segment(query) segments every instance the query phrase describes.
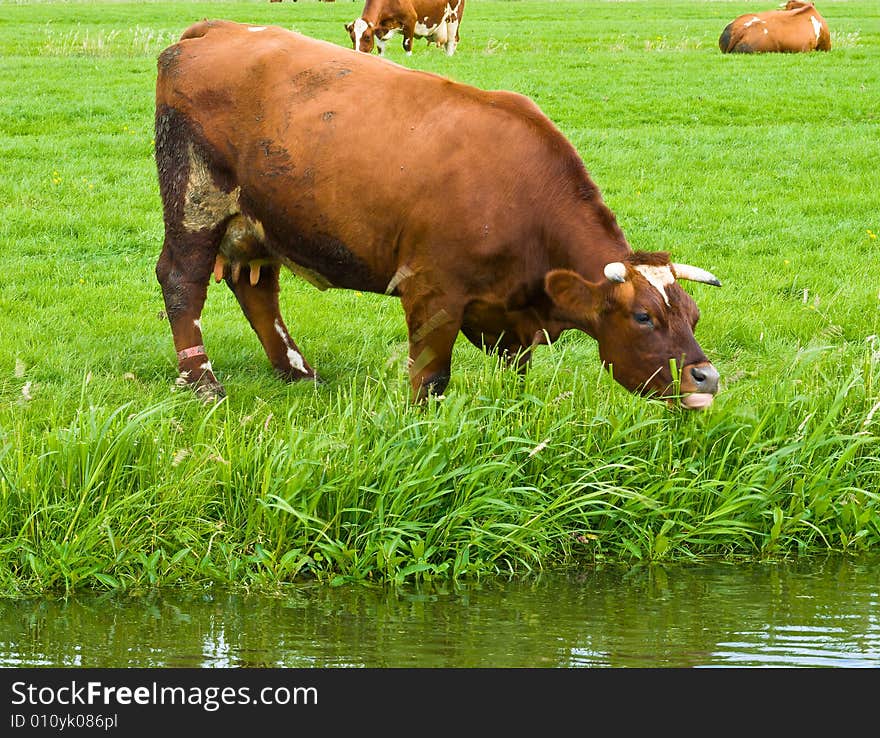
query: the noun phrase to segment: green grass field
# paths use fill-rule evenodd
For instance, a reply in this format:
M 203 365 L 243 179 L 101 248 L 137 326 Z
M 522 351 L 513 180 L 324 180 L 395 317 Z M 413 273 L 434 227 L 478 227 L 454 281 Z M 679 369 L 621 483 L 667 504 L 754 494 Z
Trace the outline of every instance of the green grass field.
M 524 383 L 462 339 L 456 348 L 447 399 L 416 408 L 408 402 L 406 326 L 397 300 L 369 294 L 317 290 L 290 274 L 282 275 L 282 310 L 299 347 L 324 379 L 321 385 L 280 383 L 227 287 L 211 284 L 203 319 L 206 345 L 229 398 L 211 408 L 173 387 L 177 364 L 154 268 L 164 236 L 152 148 L 156 55 L 193 21 L 208 17 L 277 24 L 348 46 L 344 23 L 359 15 L 361 2 L 136 2 L 0 2 L 0 572 L 0 594 L 216 583 L 260 588 L 311 576 L 330 583 L 492 575 L 612 560 L 761 559 L 877 549 L 880 537 L 880 5 L 862 0 L 821 0 L 817 5 L 831 27 L 833 48 L 828 54 L 726 56 L 716 46 L 721 29 L 739 13 L 773 8 L 774 2 L 468 0 L 457 53 L 451 58 L 419 41 L 408 59 L 395 38 L 390 59 L 486 88 L 516 90 L 532 97 L 574 143 L 634 248 L 671 251 L 673 259 L 711 270 L 724 286 L 687 285 L 703 312 L 696 337 L 722 374 L 722 392 L 708 412 L 686 414 L 628 394 L 603 372 L 593 340 L 573 333 L 540 350 Z

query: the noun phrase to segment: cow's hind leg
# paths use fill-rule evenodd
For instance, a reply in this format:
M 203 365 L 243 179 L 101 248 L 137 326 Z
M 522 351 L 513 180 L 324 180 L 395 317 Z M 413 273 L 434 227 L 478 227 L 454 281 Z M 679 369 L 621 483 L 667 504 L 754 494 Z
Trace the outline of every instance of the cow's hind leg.
M 212 238 L 212 232 L 200 232 L 195 238 L 191 233 L 184 244 L 167 238 L 156 267 L 156 275 L 162 289 L 166 312 L 171 328 L 178 361 L 178 385 L 192 387 L 205 400 L 217 399 L 224 395 L 223 387 L 215 377 L 203 343 L 200 318 L 206 297 L 209 280 L 215 258 L 219 234 Z
M 227 269 L 226 282 L 235 295 L 244 313 L 258 337 L 274 369 L 284 378 L 290 381 L 301 379 L 315 379 L 315 372 L 304 358 L 289 333 L 280 314 L 278 297 L 279 291 L 279 266 L 273 262 L 255 266 L 234 275 L 232 269 Z
M 160 284 L 177 354 L 179 371 L 178 384 L 191 387 L 207 400 L 223 396 L 223 389 L 214 374 L 203 343 L 200 319 L 211 274 L 228 219 L 237 209 L 237 190 L 218 185 L 207 148 L 198 146 L 193 131 L 184 116 L 172 108 L 159 104 L 156 115 L 156 159 L 165 226 L 164 245 L 156 266 L 156 275 Z

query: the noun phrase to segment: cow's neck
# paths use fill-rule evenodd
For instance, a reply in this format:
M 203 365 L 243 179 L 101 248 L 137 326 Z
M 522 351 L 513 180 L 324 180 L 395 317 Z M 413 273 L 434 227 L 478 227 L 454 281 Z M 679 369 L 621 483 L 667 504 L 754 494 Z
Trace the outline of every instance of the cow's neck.
M 604 280 L 604 268 L 607 263 L 624 259 L 632 251 L 611 210 L 604 204 L 597 190 L 589 198 L 578 198 L 560 210 L 554 219 L 554 238 L 566 262 L 561 265 L 577 272 L 590 281 Z

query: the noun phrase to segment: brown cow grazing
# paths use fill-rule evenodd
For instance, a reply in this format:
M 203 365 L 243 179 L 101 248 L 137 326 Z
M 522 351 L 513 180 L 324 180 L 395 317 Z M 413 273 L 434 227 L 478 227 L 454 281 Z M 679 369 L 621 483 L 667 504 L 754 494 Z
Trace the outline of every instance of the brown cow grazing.
M 403 33 L 403 48 L 407 55 L 411 55 L 414 37 L 425 38 L 428 42 L 445 48 L 447 55 L 452 56 L 460 39 L 459 30 L 463 14 L 465 0 L 366 0 L 364 8 L 360 17 L 345 25 L 355 50 L 370 53 L 375 45 L 380 55 L 384 55 L 386 43 L 399 31 Z
M 348 288 L 399 297 L 408 326 L 410 383 L 414 400 L 443 392 L 450 378 L 452 349 L 460 331 L 476 346 L 498 351 L 523 372 L 535 346 L 555 340 L 566 329 L 578 328 L 597 340 L 600 357 L 620 384 L 635 392 L 671 397 L 680 391 L 684 407 L 706 407 L 717 393 L 719 376 L 693 336 L 700 311 L 677 279 L 719 284 L 708 271 L 670 261 L 665 253 L 633 252 L 574 147 L 529 98 L 505 91 L 485 91 L 279 28 L 207 20 L 193 25 L 158 57 L 155 149 L 165 228 L 164 246 L 156 267 L 177 352 L 180 383 L 210 398 L 224 394 L 206 354 L 199 320 L 212 274 L 233 291 L 275 369 L 288 381 L 315 377 L 279 313 L 279 270 L 284 265 L 319 288 Z M 382 177 L 372 176 L 376 163 L 382 161 Z
M 831 39 L 827 23 L 812 3 L 799 0 L 789 0 L 782 9 L 739 16 L 725 28 L 719 39 L 719 47 L 723 53 L 803 52 L 816 50 L 827 51 L 831 49 Z

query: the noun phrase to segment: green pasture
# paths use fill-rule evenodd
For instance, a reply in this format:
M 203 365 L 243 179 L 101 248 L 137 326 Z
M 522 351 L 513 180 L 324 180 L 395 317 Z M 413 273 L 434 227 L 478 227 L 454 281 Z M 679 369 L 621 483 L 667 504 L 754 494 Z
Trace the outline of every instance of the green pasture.
M 445 399 L 410 405 L 403 312 L 394 298 L 343 291 L 320 292 L 291 274 L 282 275 L 282 309 L 295 339 L 324 382 L 287 385 L 277 379 L 230 291 L 212 283 L 202 321 L 208 352 L 229 397 L 212 407 L 175 388 L 176 360 L 154 268 L 164 237 L 152 145 L 156 55 L 191 23 L 208 16 L 282 26 L 348 46 L 344 23 L 360 14 L 361 1 L 132 2 L 0 2 L 0 594 L 210 584 L 267 588 L 298 579 L 384 582 L 525 572 L 594 562 L 775 559 L 835 552 L 857 555 L 880 546 L 880 4 L 863 0 L 818 0 L 833 33 L 831 53 L 727 57 L 716 46 L 723 26 L 743 12 L 773 8 L 774 2 L 675 0 L 630 1 L 468 0 L 455 57 L 419 42 L 408 58 L 395 38 L 388 55 L 396 62 L 486 88 L 516 90 L 532 97 L 576 146 L 634 248 L 670 251 L 674 259 L 711 270 L 724 286 L 686 285 L 703 312 L 696 336 L 722 374 L 722 391 L 709 411 L 690 414 L 628 394 L 602 371 L 593 339 L 573 332 L 539 351 L 524 382 L 461 339 Z M 381 161 L 363 184 L 383 174 Z

